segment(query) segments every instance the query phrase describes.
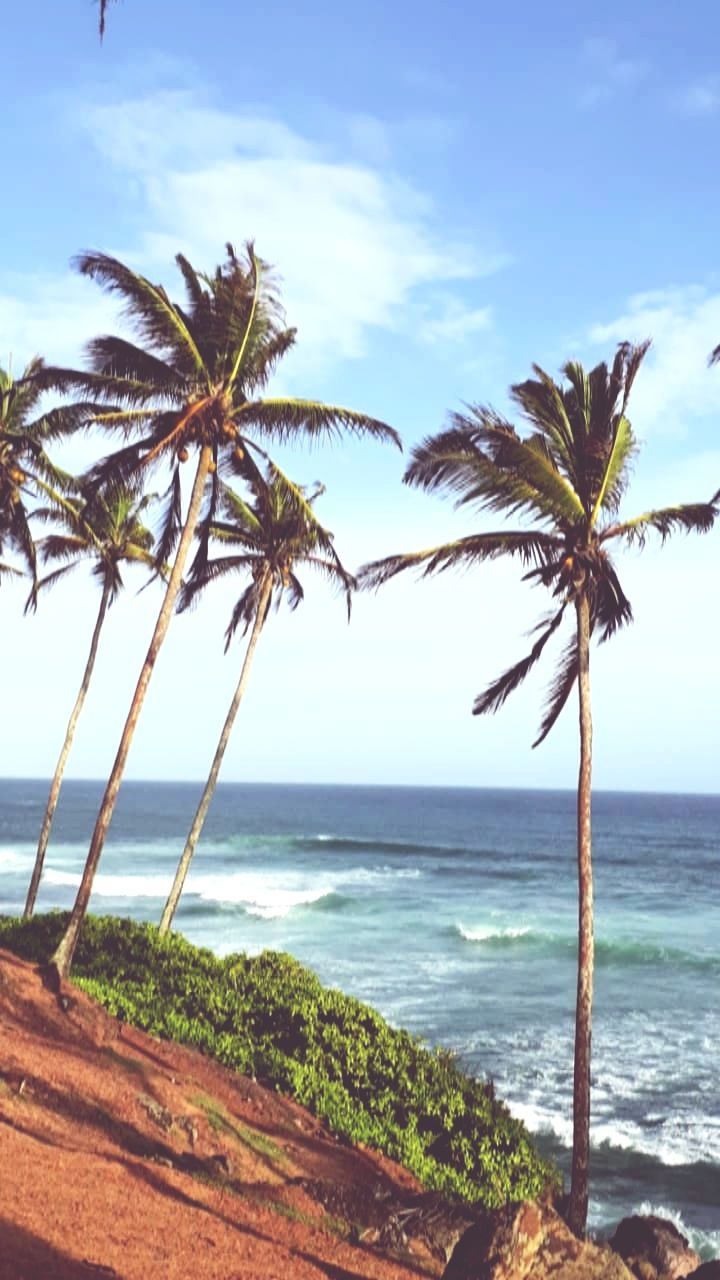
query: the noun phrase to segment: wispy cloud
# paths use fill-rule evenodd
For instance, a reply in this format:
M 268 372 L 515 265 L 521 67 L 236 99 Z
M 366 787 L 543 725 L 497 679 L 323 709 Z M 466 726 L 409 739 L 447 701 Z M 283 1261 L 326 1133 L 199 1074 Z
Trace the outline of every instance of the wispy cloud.
M 653 291 L 631 297 L 624 312 L 612 321 L 594 326 L 590 334 L 591 341 L 598 344 L 614 341 L 653 339 L 653 347 L 633 392 L 633 422 L 641 436 L 657 431 L 684 437 L 696 420 L 707 418 L 720 422 L 720 371 L 708 369 L 708 354 L 720 341 L 720 293 L 697 286 Z
M 391 331 L 418 342 L 451 342 L 490 323 L 479 282 L 509 261 L 492 244 L 485 247 L 453 235 L 427 195 L 400 176 L 395 160 L 399 147 L 391 126 L 370 117 L 346 117 L 342 146 L 337 149 L 290 126 L 285 120 L 258 110 L 220 110 L 189 91 L 177 89 L 135 94 L 112 102 L 82 101 L 71 114 L 69 127 L 87 134 L 98 157 L 97 183 L 123 210 L 126 225 L 136 225 L 138 232 L 102 247 L 177 289 L 173 258 L 182 249 L 199 268 L 211 270 L 222 256 L 225 243 L 255 239 L 259 254 L 280 268 L 289 323 L 299 327 L 298 344 L 285 373 L 364 355 L 374 332 Z M 0 352 L 11 338 L 17 354 L 27 341 L 55 360 L 77 360 L 81 343 L 100 327 L 116 325 L 112 309 L 93 287 L 65 272 L 49 280 L 4 277 L 0 325 Z
M 627 93 L 645 79 L 649 73 L 649 64 L 645 60 L 628 56 L 620 51 L 615 41 L 601 36 L 585 40 L 581 50 L 580 61 L 582 84 L 578 99 L 580 105 L 585 108 L 591 108 L 611 100 L 621 93 Z
M 299 327 L 298 359 L 309 363 L 361 356 L 373 331 L 385 329 L 407 333 L 406 312 L 439 289 L 450 291 L 454 282 L 467 285 L 499 269 L 507 259 L 490 248 L 486 251 L 449 234 L 429 198 L 395 173 L 388 158 L 391 150 L 385 126 L 369 118 L 349 120 L 349 130 L 361 139 L 366 158 L 350 161 L 267 114 L 222 111 L 208 107 L 188 92 L 159 92 L 116 104 L 85 107 L 81 118 L 103 160 L 135 190 L 144 229 L 137 243 L 119 249 L 147 269 L 164 270 L 178 248 L 202 265 L 213 266 L 226 240 L 255 238 L 260 255 L 280 265 L 289 320 Z M 470 312 L 482 311 L 472 299 Z M 453 317 L 460 324 L 460 302 Z
M 459 299 L 452 296 L 437 297 L 426 310 L 417 327 L 417 334 L 421 341 L 429 345 L 448 344 L 454 347 L 491 328 L 493 319 L 491 307 L 474 308 L 466 305 Z
M 711 77 L 698 80 L 687 86 L 681 93 L 677 94 L 674 100 L 675 107 L 681 114 L 694 117 L 701 117 L 713 115 L 720 110 L 720 77 Z

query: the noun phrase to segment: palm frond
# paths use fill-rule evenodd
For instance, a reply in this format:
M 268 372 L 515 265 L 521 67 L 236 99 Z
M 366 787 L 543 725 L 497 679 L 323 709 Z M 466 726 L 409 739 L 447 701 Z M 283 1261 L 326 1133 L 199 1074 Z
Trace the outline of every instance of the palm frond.
M 566 601 L 550 619 L 528 655 L 506 671 L 481 694 L 475 700 L 473 707 L 473 715 L 495 713 L 504 703 L 510 694 L 520 685 L 539 658 L 548 641 L 560 625 L 566 608 Z
M 245 432 L 250 425 L 263 435 L 281 442 L 293 438 L 300 430 L 312 439 L 337 436 L 344 431 L 392 443 L 401 448 L 400 437 L 394 429 L 385 423 L 361 413 L 338 406 L 327 405 L 317 401 L 286 397 L 282 398 L 265 398 L 242 405 L 234 414 L 234 419 L 240 431 Z
M 66 561 L 85 554 L 88 546 L 87 540 L 77 535 L 75 536 L 63 534 L 50 534 L 40 539 L 37 543 L 37 548 L 44 562 L 52 560 Z
M 592 581 L 591 610 L 591 633 L 597 628 L 601 628 L 600 643 L 604 642 L 611 638 L 619 628 L 632 622 L 633 618 L 632 608 L 622 588 L 615 570 L 607 556 L 603 556 L 601 571 L 595 574 Z
M 38 592 L 41 593 L 50 589 L 72 572 L 82 564 L 82 559 L 75 559 L 41 578 L 38 582 Z
M 109 4 L 113 2 L 113 0 L 98 0 L 99 6 L 99 12 L 98 25 L 100 41 L 102 42 L 105 33 L 106 25 L 106 14 Z
M 124 312 L 144 341 L 157 351 L 171 353 L 179 370 L 203 378 L 204 363 L 195 341 L 186 323 L 162 286 L 156 285 L 115 258 L 98 252 L 87 251 L 77 256 L 74 264 L 80 273 L 99 282 L 106 292 L 119 294 L 125 303 Z
M 252 574 L 260 566 L 261 558 L 257 552 L 214 557 L 197 568 L 194 575 L 190 574 L 181 589 L 178 599 L 178 613 L 195 606 L 201 594 L 209 584 L 223 577 L 227 574 L 237 572 L 248 572 Z
M 182 510 L 181 487 L 179 467 L 175 466 L 169 487 L 161 500 L 161 507 L 158 523 L 158 532 L 155 545 L 155 558 L 159 567 L 170 561 L 182 528 Z
M 466 418 L 463 426 L 458 425 L 424 441 L 414 449 L 404 479 L 409 484 L 429 490 L 444 490 L 456 497 L 456 505 L 476 504 L 480 508 L 512 515 L 522 510 L 543 520 L 561 524 L 572 524 L 584 518 L 585 512 L 577 494 L 549 457 L 519 438 L 515 433 L 486 425 L 481 431 Z
M 256 615 L 260 594 L 260 578 L 253 580 L 234 605 L 229 623 L 225 633 L 225 644 L 224 649 L 226 653 L 238 628 L 242 627 L 242 634 L 246 634 Z M 265 623 L 271 602 L 268 597 L 264 615 L 260 621 L 261 627 Z
M 568 645 L 561 659 L 556 675 L 550 688 L 545 711 L 538 736 L 532 744 L 533 748 L 539 746 L 546 738 L 556 722 L 572 690 L 578 675 L 578 659 L 577 638 L 575 637 Z
M 351 617 L 352 603 L 352 593 L 358 589 L 359 583 L 356 577 L 345 570 L 338 559 L 331 560 L 310 554 L 303 554 L 301 558 L 303 568 L 309 568 L 314 569 L 328 580 L 330 584 L 338 589 L 345 597 L 348 621 Z
M 712 528 L 718 513 L 712 501 L 708 503 L 699 503 L 681 504 L 650 511 L 632 519 L 611 526 L 600 535 L 601 542 L 611 538 L 620 537 L 629 545 L 635 543 L 644 546 L 648 532 L 652 531 L 660 533 L 662 543 L 673 533 L 678 531 L 706 533 Z
M 561 389 L 550 376 L 539 365 L 532 365 L 536 378 L 514 385 L 510 392 L 511 398 L 517 403 L 527 420 L 540 429 L 550 444 L 556 463 L 574 485 L 576 478 L 573 453 L 574 449 L 573 431 L 567 413 Z
M 376 589 L 400 573 L 410 569 L 424 567 L 423 577 L 455 567 L 469 567 L 473 564 L 507 555 L 518 557 L 523 564 L 542 562 L 556 554 L 563 544 L 559 537 L 541 532 L 510 532 L 501 531 L 469 535 L 448 543 L 414 553 L 395 555 L 365 565 L 357 572 L 361 589 Z
M 629 462 L 637 450 L 637 443 L 629 420 L 623 415 L 618 420 L 612 445 L 596 497 L 590 524 L 594 525 L 601 511 L 608 511 L 614 513 L 618 510 L 622 496 L 627 486 Z
M 23 572 L 14 566 L 0 561 L 0 580 L 4 577 L 8 576 L 15 577 L 22 577 L 26 576 Z
M 86 347 L 92 371 L 96 376 L 117 381 L 118 387 L 130 381 L 134 386 L 147 388 L 149 400 L 165 398 L 174 404 L 187 393 L 188 386 L 187 381 L 173 366 L 134 344 L 117 336 L 107 335 L 90 340 Z

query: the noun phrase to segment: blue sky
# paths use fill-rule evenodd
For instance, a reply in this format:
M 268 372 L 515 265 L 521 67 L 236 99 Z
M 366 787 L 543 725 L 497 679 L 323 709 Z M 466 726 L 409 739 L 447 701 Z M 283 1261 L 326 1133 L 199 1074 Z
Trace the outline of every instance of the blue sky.
M 506 389 L 537 361 L 555 373 L 570 355 L 593 365 L 623 339 L 654 338 L 654 348 L 633 395 L 631 418 L 644 445 L 627 510 L 710 495 L 720 484 L 720 370 L 707 371 L 707 354 L 720 340 L 717 135 L 720 122 L 720 15 L 708 3 L 607 5 L 593 15 L 570 3 L 516 4 L 485 16 L 479 6 L 367 2 L 357 13 L 345 5 L 124 0 L 110 7 L 105 44 L 98 45 L 94 9 L 83 0 L 15 7 L 5 16 L 3 153 L 6 197 L 0 204 L 0 352 L 12 352 L 15 368 L 37 350 L 53 361 L 78 360 L 83 340 L 118 323 L 111 303 L 67 266 L 79 248 L 103 248 L 174 287 L 173 253 L 182 248 L 199 266 L 213 267 L 226 241 L 255 237 L 259 253 L 277 265 L 299 345 L 279 374 L 278 387 L 363 407 L 394 424 L 408 445 L 441 426 L 446 411 L 472 399 L 507 408 Z M 530 752 L 549 666 L 492 721 L 470 717 L 471 698 L 518 654 L 545 601 L 508 566 L 494 566 L 482 573 L 418 585 L 402 582 L 358 603 L 349 630 L 337 602 L 312 583 L 303 610 L 271 621 L 226 769 L 226 778 L 562 786 L 574 783 L 577 727 L 570 707 L 542 750 Z M 634 628 L 598 654 L 594 664 L 597 782 L 614 787 L 717 790 L 717 540 L 716 536 L 624 558 L 621 568 L 637 616 Z M 82 578 L 48 598 L 34 620 L 20 619 L 20 595 L 3 587 L 5 659 L 17 673 L 5 710 L 15 730 L 0 748 L 2 774 L 49 774 L 92 626 L 93 589 Z M 220 636 L 231 602 L 219 597 L 171 631 L 130 763 L 130 776 L 202 777 L 237 673 L 240 651 L 223 660 Z M 298 480 L 328 485 L 321 510 L 348 564 L 436 541 L 479 521 L 401 486 L 402 458 L 370 444 L 285 456 Z M 70 773 L 101 776 L 110 761 L 157 600 L 131 591 L 114 612 Z

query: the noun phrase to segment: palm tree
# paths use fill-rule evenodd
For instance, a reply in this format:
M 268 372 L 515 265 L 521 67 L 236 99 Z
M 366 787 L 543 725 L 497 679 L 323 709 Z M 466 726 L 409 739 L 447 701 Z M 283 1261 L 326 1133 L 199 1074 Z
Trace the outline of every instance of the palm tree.
M 511 397 L 532 429 L 522 437 L 511 423 L 490 409 L 474 405 L 467 414 L 454 414 L 447 429 L 417 446 L 405 475 L 406 482 L 429 491 L 445 491 L 455 496 L 457 505 L 528 517 L 528 529 L 481 532 L 415 554 L 394 556 L 365 567 L 360 576 L 365 586 L 378 586 L 405 569 L 422 565 L 425 575 L 506 555 L 517 557 L 528 569 L 524 577 L 551 590 L 556 609 L 538 625 L 539 635 L 529 654 L 494 681 L 474 702 L 474 715 L 497 711 L 533 667 L 569 609 L 575 614 L 574 630 L 555 677 L 536 745 L 550 732 L 577 681 L 579 693 L 580 761 L 577 798 L 577 848 L 579 895 L 579 933 L 573 1104 L 574 1120 L 569 1224 L 578 1235 L 584 1234 L 588 1202 L 591 1024 L 594 958 L 591 841 L 591 769 L 590 638 L 595 633 L 603 643 L 633 616 L 608 552 L 613 540 L 642 546 L 650 529 L 665 538 L 676 529 L 707 531 L 717 514 L 711 504 L 701 503 L 652 510 L 630 520 L 618 518 L 636 442 L 626 411 L 631 388 L 648 347 L 621 344 L 610 369 L 603 362 L 588 373 L 575 361 L 564 366 L 565 385 L 559 385 L 536 365 L 533 378 L 511 388 Z
M 88 345 L 90 371 L 47 369 L 41 385 L 66 393 L 79 391 L 108 406 L 92 418 L 99 426 L 137 438 L 95 466 L 89 474 L 89 484 L 129 482 L 162 460 L 173 470 L 156 554 L 159 562 L 167 564 L 177 543 L 165 595 L 96 821 L 82 878 L 68 926 L 49 965 L 57 979 L 68 975 L 138 718 L 153 670 L 172 615 L 206 487 L 210 476 L 210 521 L 219 492 L 218 462 L 244 453 L 254 437 L 283 441 L 306 437 L 313 439 L 347 430 L 399 444 L 398 435 L 385 424 L 355 411 L 306 399 L 259 396 L 279 359 L 294 345 L 296 331 L 287 328 L 272 274 L 248 243 L 242 260 L 228 244 L 226 261 L 211 276 L 197 272 L 182 254 L 175 259 L 184 279 L 187 297 L 185 308 L 171 301 L 165 291 L 111 256 L 85 252 L 77 261 L 78 269 L 124 299 L 126 316 L 134 323 L 144 347 L 115 336 L 98 337 Z M 197 468 L 186 515 L 182 520 L 180 470 L 191 449 L 198 450 Z
M 234 605 L 226 634 L 226 652 L 238 627 L 250 633 L 238 682 L 222 730 L 209 773 L 161 919 L 159 930 L 164 935 L 171 927 L 185 881 L 214 794 L 222 762 L 249 677 L 252 660 L 274 596 L 278 606 L 284 594 L 294 610 L 305 596 L 296 572 L 299 565 L 318 570 L 343 589 L 349 614 L 354 580 L 343 567 L 334 548 L 332 535 L 317 522 L 312 505 L 324 488 L 319 485 L 311 496 L 290 482 L 276 466 L 270 465 L 266 476 L 249 458 L 246 474 L 253 500 L 249 504 L 229 488 L 222 489 L 220 507 L 224 518 L 215 522 L 209 532 L 226 546 L 237 548 L 233 553 L 209 560 L 202 545 L 180 599 L 181 609 L 194 602 L 209 583 L 228 574 L 239 572 L 250 581 Z
M 139 498 L 135 490 L 125 487 L 94 491 L 87 499 L 71 499 L 63 506 L 40 509 L 34 513 L 36 518 L 52 519 L 66 531 L 50 534 L 38 542 L 38 548 L 46 561 L 63 561 L 63 565 L 38 583 L 40 588 L 52 586 L 87 560 L 93 561 L 93 573 L 101 588 L 101 597 L 82 680 L 68 723 L 63 744 L 52 781 L 40 834 L 36 857 L 24 911 L 24 919 L 32 915 L 41 878 L 46 851 L 68 757 L 94 669 L 101 632 L 108 610 L 124 586 L 120 566 L 125 563 L 157 567 L 151 552 L 153 536 L 140 520 L 152 498 L 147 496 Z
M 9 370 L 0 369 L 0 557 L 10 550 L 17 554 L 31 580 L 31 589 L 26 608 L 34 608 L 37 600 L 37 559 L 35 543 L 29 523 L 28 499 L 43 495 L 58 506 L 63 502 L 60 490 L 66 491 L 73 481 L 49 460 L 46 445 L 74 431 L 82 419 L 82 405 L 40 413 L 41 390 L 36 380 L 45 367 L 41 359 L 35 358 L 29 363 L 20 379 L 16 381 Z M 0 563 L 0 577 L 22 574 L 20 569 L 2 559 Z

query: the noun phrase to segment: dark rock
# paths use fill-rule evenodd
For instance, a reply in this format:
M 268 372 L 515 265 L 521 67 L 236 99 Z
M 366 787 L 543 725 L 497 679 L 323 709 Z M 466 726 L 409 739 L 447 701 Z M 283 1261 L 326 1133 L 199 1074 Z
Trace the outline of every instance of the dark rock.
M 685 1280 L 720 1280 L 720 1260 L 712 1260 L 702 1264 L 695 1270 L 688 1274 Z
M 643 1216 L 636 1215 L 625 1219 L 619 1224 L 610 1242 L 612 1249 L 622 1257 L 638 1280 L 679 1280 L 695 1270 L 700 1264 L 700 1257 L 690 1246 L 688 1241 L 672 1222 L 653 1215 Z
M 461 1237 L 443 1274 L 443 1280 L 530 1280 L 625 1280 L 632 1280 L 632 1276 L 619 1256 L 608 1249 L 577 1239 L 557 1213 L 551 1207 L 531 1202 L 526 1202 L 487 1213 Z

